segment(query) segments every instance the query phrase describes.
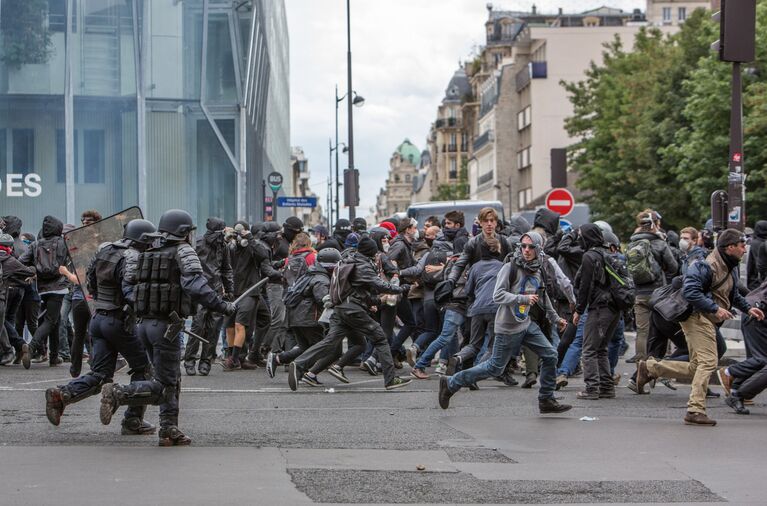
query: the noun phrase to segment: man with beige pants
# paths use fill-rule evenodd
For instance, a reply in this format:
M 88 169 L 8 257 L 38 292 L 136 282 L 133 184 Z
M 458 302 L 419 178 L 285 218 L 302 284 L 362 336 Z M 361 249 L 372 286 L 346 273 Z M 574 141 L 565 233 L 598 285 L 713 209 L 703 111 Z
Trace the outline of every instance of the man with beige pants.
M 716 341 L 716 327 L 725 320 L 733 318 L 729 308 L 733 307 L 759 320 L 764 318 L 763 311 L 752 307 L 738 291 L 736 267 L 745 253 L 746 237 L 736 229 L 728 229 L 719 234 L 716 249 L 703 261 L 697 261 L 689 266 L 684 282 L 684 297 L 691 305 L 694 313 L 681 324 L 690 353 L 690 362 L 648 359 L 637 362 L 637 387 L 640 392 L 648 381 L 661 377 L 692 380 L 687 414 L 684 418 L 685 424 L 714 426 L 717 422 L 707 417 L 705 401 L 710 375 L 715 372 L 718 364 Z

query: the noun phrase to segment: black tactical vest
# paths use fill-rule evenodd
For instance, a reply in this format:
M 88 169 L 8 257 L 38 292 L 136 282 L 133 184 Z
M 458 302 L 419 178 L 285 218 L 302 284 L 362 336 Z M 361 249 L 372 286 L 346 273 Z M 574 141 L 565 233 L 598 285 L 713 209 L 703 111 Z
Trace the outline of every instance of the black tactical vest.
M 122 308 L 125 304 L 125 302 L 121 287 L 122 281 L 117 274 L 117 268 L 119 263 L 123 260 L 126 247 L 116 244 L 109 244 L 100 249 L 96 255 L 94 265 L 95 274 L 97 282 L 96 296 L 94 305 L 96 309 L 108 310 L 109 311 Z
M 135 289 L 135 308 L 137 316 L 143 317 L 166 318 L 170 313 L 175 311 L 180 317 L 185 318 L 190 314 L 192 309 L 191 298 L 184 293 L 181 287 L 181 274 L 176 258 L 177 245 L 169 245 L 139 253 L 136 276 L 137 282 Z

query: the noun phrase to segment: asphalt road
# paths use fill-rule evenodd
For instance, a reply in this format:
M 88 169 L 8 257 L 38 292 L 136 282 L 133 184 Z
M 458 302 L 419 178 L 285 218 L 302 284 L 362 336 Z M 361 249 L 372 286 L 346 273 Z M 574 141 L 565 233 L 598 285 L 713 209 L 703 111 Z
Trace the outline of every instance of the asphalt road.
M 625 386 L 625 375 L 615 400 L 577 401 L 574 395 L 582 384 L 577 378 L 557 396 L 576 407 L 565 415 L 541 417 L 537 412 L 536 392 L 485 381 L 478 392 L 461 391 L 446 412 L 437 407 L 437 376 L 394 392 L 383 391 L 383 379 L 355 370 L 347 371 L 353 383 L 344 386 L 324 373 L 322 388 L 303 387 L 291 393 L 283 370 L 271 381 L 263 370 L 225 373 L 216 365 L 210 377 L 183 377 L 180 426 L 194 441 L 190 448 L 157 448 L 156 436 L 119 436 L 119 416 L 108 428 L 98 421 L 99 396 L 68 406 L 59 428 L 49 424 L 44 414 L 44 389 L 67 380 L 67 367 L 52 368 L 37 364 L 29 372 L 19 367 L 0 367 L 0 504 L 22 505 L 168 504 L 447 503 L 704 503 L 767 504 L 767 487 L 760 453 L 767 447 L 767 406 L 758 398 L 750 416 L 734 416 L 721 400 L 711 400 L 709 414 L 720 422 L 715 428 L 691 427 L 681 424 L 689 388 L 681 384 L 676 392 L 659 385 L 650 396 L 635 396 Z M 157 424 L 157 407 L 149 407 L 146 419 Z M 630 366 L 621 364 L 622 373 L 630 373 Z M 124 372 L 115 380 L 127 382 Z M 580 421 L 585 415 L 597 420 Z

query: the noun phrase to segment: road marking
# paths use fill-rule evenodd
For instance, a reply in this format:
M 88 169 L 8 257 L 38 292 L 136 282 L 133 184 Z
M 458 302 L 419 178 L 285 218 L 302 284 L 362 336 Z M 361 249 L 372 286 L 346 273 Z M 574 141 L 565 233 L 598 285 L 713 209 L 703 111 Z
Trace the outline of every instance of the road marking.
M 30 382 L 20 383 L 17 384 L 19 385 L 30 385 L 48 383 L 56 382 L 63 383 L 67 383 L 73 379 L 69 376 L 68 378 L 58 379 L 43 380 Z

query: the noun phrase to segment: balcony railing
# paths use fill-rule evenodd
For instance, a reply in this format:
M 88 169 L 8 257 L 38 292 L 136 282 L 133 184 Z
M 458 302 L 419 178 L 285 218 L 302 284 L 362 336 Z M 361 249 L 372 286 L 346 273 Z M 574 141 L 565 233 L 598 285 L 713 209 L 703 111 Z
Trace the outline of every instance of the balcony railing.
M 453 153 L 458 151 L 458 146 L 454 144 L 455 145 L 448 145 L 447 147 L 448 152 L 449 152 Z
M 490 141 L 490 132 L 489 130 L 484 133 L 474 140 L 473 145 L 473 150 L 476 152 L 482 147 Z

